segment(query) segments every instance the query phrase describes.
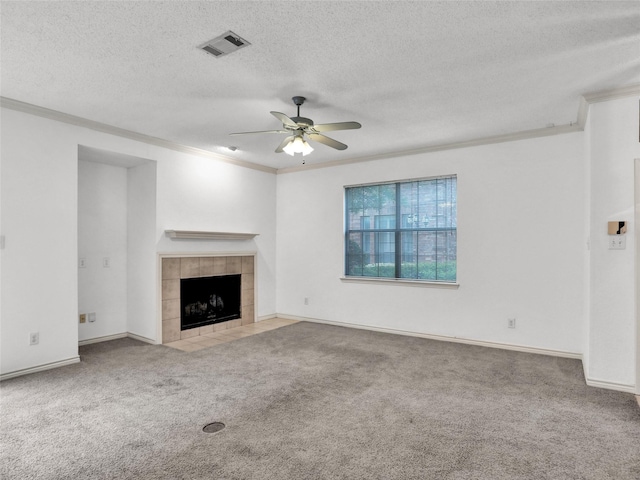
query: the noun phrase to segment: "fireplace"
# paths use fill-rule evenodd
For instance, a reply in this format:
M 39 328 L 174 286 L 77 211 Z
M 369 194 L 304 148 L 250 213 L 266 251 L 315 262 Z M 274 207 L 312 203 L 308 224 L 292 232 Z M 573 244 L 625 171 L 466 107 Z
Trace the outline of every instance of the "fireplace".
M 161 291 L 162 315 L 162 343 L 172 342 L 253 323 L 255 319 L 255 254 L 225 255 L 202 253 L 195 255 L 182 256 L 166 254 L 160 256 L 162 284 Z M 182 284 L 195 280 L 204 280 L 204 293 L 182 300 Z M 235 277 L 235 293 L 229 301 L 226 293 L 221 294 L 217 289 L 217 282 L 228 280 L 224 277 Z M 199 313 L 189 320 L 187 326 L 183 326 L 182 313 L 189 304 L 191 313 Z M 226 307 L 231 304 L 235 305 L 235 313 L 229 313 Z M 224 304 L 224 310 L 220 307 Z
M 181 296 L 181 330 L 185 330 L 235 319 L 241 318 L 241 274 L 227 275 L 180 279 Z

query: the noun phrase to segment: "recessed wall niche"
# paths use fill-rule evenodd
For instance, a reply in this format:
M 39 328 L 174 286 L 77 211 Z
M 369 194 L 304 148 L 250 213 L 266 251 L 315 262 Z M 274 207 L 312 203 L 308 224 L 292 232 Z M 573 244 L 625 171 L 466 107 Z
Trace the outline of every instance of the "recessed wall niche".
M 162 274 L 162 343 L 168 343 L 179 340 L 249 324 L 255 322 L 255 269 L 254 265 L 255 255 L 233 255 L 229 256 L 200 254 L 200 256 L 164 257 L 161 264 Z M 241 318 L 199 327 L 181 330 L 181 310 L 180 279 L 233 275 L 240 274 L 241 296 Z
M 93 314 L 93 322 L 78 323 L 78 340 L 83 342 L 128 332 L 134 333 L 140 338 L 155 342 L 157 334 L 157 320 L 153 300 L 156 290 L 156 262 L 155 229 L 156 207 L 156 161 L 80 145 L 78 145 L 78 314 Z

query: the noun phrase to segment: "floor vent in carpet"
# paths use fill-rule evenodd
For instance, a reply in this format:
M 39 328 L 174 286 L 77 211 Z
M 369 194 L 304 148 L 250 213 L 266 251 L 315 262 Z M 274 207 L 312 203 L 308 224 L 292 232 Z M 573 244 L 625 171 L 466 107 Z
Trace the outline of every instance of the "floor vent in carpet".
M 215 433 L 220 431 L 225 428 L 225 424 L 220 422 L 214 422 L 208 424 L 203 427 L 203 432 L 208 433 Z

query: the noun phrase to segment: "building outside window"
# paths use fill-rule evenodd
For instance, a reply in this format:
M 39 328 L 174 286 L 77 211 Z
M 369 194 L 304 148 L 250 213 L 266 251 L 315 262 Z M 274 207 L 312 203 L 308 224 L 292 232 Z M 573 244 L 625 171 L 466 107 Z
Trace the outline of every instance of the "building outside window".
M 444 282 L 455 282 L 457 277 L 457 176 L 448 176 L 397 182 L 345 187 L 345 274 L 349 277 L 370 277 L 407 279 Z

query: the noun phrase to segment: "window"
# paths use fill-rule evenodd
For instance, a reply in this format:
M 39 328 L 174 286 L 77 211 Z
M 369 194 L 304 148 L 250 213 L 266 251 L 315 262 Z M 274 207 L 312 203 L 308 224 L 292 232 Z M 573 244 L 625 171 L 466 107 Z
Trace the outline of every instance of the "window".
M 457 176 L 448 176 L 426 179 L 349 187 L 345 187 L 345 231 L 345 275 L 352 277 L 367 277 L 392 278 L 450 282 L 456 281 L 457 246 Z

